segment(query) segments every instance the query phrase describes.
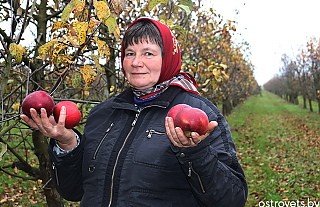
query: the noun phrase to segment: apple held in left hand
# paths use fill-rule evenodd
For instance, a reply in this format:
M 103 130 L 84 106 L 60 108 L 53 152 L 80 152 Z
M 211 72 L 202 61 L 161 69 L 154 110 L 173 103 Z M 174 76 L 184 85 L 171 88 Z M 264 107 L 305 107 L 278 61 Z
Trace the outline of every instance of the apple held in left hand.
M 197 145 L 209 135 L 214 129 L 218 125 L 216 121 L 209 122 L 206 114 L 201 110 L 197 108 L 188 107 L 184 107 L 176 105 L 177 106 L 170 108 L 178 113 L 168 113 L 166 119 L 165 123 L 166 129 L 167 134 L 174 146 L 182 148 L 193 147 Z M 180 109 L 179 112 L 175 110 Z M 175 117 L 170 116 L 174 114 Z
M 191 137 L 191 132 L 196 132 L 200 135 L 204 135 L 206 133 L 208 124 L 209 123 L 207 115 L 201 110 L 197 108 L 184 108 L 178 112 L 174 120 L 174 123 L 175 127 L 180 127 L 186 136 L 187 137 Z
M 173 120 L 173 122 L 176 116 L 182 109 L 187 108 L 192 108 L 192 107 L 186 104 L 178 104 L 174 106 L 169 110 L 169 113 L 168 111 L 167 116 L 172 118 Z
M 167 115 L 167 116 L 172 118 L 174 123 L 175 128 L 176 127 L 180 127 L 183 131 L 184 133 L 187 137 L 191 137 L 191 132 L 196 132 L 200 135 L 202 135 L 206 133 L 208 124 L 209 123 L 207 115 L 201 109 L 195 108 L 192 107 L 186 104 L 177 104 L 170 109 Z

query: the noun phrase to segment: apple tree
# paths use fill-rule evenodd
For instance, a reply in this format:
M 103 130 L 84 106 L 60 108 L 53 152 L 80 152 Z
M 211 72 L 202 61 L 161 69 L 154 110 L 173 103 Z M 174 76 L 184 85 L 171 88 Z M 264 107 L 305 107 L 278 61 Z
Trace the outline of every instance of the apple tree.
M 295 59 L 290 58 L 285 54 L 283 55 L 281 60 L 283 65 L 280 69 L 280 75 L 276 76 L 264 85 L 265 89 L 273 92 L 293 103 L 298 104 L 298 95 L 302 95 L 303 99 L 303 107 L 307 109 L 307 101 L 308 99 L 310 111 L 313 111 L 312 104 L 311 104 L 313 100 L 317 100 L 319 111 L 320 109 L 320 69 L 319 71 L 320 53 L 319 40 L 316 38 L 310 38 L 303 49 L 298 54 Z
M 13 177 L 17 177 L 26 180 L 34 180 L 41 183 L 46 200 L 48 206 L 63 206 L 64 202 L 53 186 L 48 166 L 48 138 L 43 136 L 39 131 L 31 129 L 20 119 L 22 101 L 30 92 L 40 90 L 48 92 L 56 102 L 63 100 L 71 100 L 77 103 L 83 114 L 83 120 L 78 129 L 81 130 L 85 121 L 87 113 L 93 105 L 119 93 L 127 86 L 118 63 L 120 55 L 121 38 L 124 31 L 129 24 L 138 17 L 146 15 L 157 18 L 166 24 L 177 34 L 185 35 L 184 27 L 190 20 L 190 14 L 193 8 L 192 0 L 176 1 L 161 1 L 155 0 L 147 2 L 101 1 L 94 0 L 90 1 L 73 0 L 69 1 L 32 1 L 27 0 L 21 1 L 0 1 L 0 18 L 5 26 L 0 28 L 0 52 L 1 108 L 1 116 L 0 137 L 1 149 L 0 158 L 6 159 L 10 158 L 6 163 L 0 163 L 0 171 Z

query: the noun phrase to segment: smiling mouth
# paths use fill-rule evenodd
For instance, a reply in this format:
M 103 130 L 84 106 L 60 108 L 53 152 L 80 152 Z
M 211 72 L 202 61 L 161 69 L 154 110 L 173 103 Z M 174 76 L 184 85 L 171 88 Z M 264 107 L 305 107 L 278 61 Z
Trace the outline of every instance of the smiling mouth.
M 147 73 L 132 73 L 132 75 L 145 75 Z

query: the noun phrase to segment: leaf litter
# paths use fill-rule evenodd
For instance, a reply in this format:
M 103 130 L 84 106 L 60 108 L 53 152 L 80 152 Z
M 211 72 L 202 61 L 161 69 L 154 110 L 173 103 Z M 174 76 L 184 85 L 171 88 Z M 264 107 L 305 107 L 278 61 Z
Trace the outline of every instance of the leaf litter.
M 227 117 L 235 140 L 239 160 L 245 172 L 248 184 L 249 191 L 248 200 L 246 206 L 258 206 L 260 201 L 304 201 L 306 205 L 308 199 L 315 202 L 319 202 L 320 196 L 320 172 L 319 168 L 320 164 L 320 131 L 318 126 L 320 126 L 320 115 L 314 113 L 314 116 L 319 116 L 318 121 L 313 122 L 307 116 L 301 116 L 289 110 L 281 110 L 277 113 L 267 112 L 273 110 L 267 110 L 260 108 L 256 110 L 250 110 L 254 107 L 248 106 L 248 112 L 244 105 L 241 110 L 236 116 L 243 116 L 234 122 L 235 117 Z M 286 107 L 282 104 L 273 103 L 279 107 Z M 260 98 L 255 97 L 253 101 Z

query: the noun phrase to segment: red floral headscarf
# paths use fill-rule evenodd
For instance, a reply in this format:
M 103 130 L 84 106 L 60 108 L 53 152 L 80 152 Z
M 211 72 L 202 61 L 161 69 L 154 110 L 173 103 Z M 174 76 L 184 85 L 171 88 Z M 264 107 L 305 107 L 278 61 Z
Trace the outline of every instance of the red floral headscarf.
M 149 18 L 139 18 L 129 25 L 128 29 L 129 28 L 138 21 L 145 19 L 149 20 L 156 25 L 159 30 L 162 37 L 163 42 L 164 52 L 162 59 L 162 66 L 160 76 L 157 84 L 168 83 L 168 85 L 177 85 L 181 87 L 186 90 L 196 94 L 199 94 L 197 90 L 197 85 L 195 79 L 188 73 L 181 71 L 181 55 L 179 47 L 178 42 L 171 31 L 167 26 L 160 22 Z M 121 57 L 121 63 L 123 64 L 124 55 L 124 51 L 122 46 Z M 123 73 L 125 73 L 122 66 Z M 176 76 L 178 79 L 174 80 Z M 152 92 L 153 95 L 156 92 Z M 182 83 L 181 81 L 182 78 Z

